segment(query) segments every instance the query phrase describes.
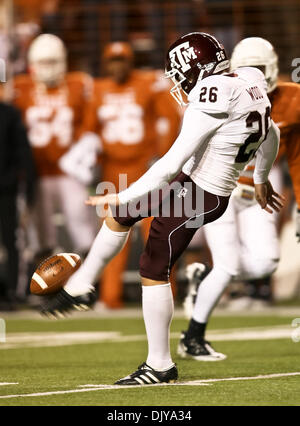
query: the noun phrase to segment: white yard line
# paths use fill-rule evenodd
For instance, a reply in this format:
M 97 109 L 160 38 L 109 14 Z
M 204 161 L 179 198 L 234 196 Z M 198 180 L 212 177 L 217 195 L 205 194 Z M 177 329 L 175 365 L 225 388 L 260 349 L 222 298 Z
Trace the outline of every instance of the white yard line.
M 210 379 L 195 381 L 185 382 L 181 384 L 179 382 L 179 385 L 189 385 L 196 386 L 199 384 L 207 384 L 219 382 L 230 381 L 240 381 L 255 380 L 268 379 L 286 377 L 296 376 L 300 376 L 300 372 L 295 372 L 293 373 L 279 373 L 266 375 L 262 375 L 246 377 L 236 377 L 226 378 L 214 379 Z
M 0 350 L 11 349 L 42 347 L 54 347 L 85 344 L 92 344 L 104 342 L 137 342 L 146 340 L 146 335 L 123 335 L 117 331 L 106 332 L 102 331 L 94 332 L 63 332 L 59 333 L 55 332 L 7 333 L 6 343 L 0 343 Z M 291 339 L 294 329 L 289 325 L 282 325 L 280 326 L 257 327 L 247 328 L 216 330 L 212 330 L 208 332 L 207 339 L 214 341 L 232 341 L 255 340 Z M 180 333 L 171 333 L 171 339 L 180 339 Z
M 300 376 L 300 372 L 293 372 L 289 373 L 279 373 L 266 375 L 262 375 L 249 377 L 237 377 L 214 379 L 209 379 L 175 383 L 171 384 L 158 384 L 143 386 L 147 388 L 155 386 L 156 387 L 183 386 L 206 386 L 217 382 L 234 381 L 264 380 L 276 378 L 287 377 Z M 20 394 L 8 395 L 0 396 L 0 399 L 25 398 L 28 397 L 37 397 L 59 395 L 93 392 L 102 390 L 131 389 L 137 389 L 137 387 L 131 386 L 103 385 L 83 385 L 78 388 L 69 390 L 61 391 L 44 392 L 25 394 Z

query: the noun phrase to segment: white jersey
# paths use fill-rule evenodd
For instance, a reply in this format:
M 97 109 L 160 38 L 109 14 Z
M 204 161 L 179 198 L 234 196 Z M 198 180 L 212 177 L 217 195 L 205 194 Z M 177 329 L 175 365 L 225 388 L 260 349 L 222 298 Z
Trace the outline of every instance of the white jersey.
M 127 189 L 119 194 L 120 203 L 124 204 L 138 199 L 146 193 L 162 187 L 165 183 L 170 181 L 182 170 L 201 188 L 213 194 L 221 196 L 229 196 L 234 188 L 241 172 L 249 161 L 256 155 L 256 165 L 254 175 L 254 180 L 257 184 L 266 182 L 270 170 L 278 152 L 279 140 L 279 131 L 270 118 L 270 105 L 265 88 L 266 84 L 263 73 L 254 68 L 243 67 L 230 74 L 210 76 L 197 83 L 188 98 L 189 104 L 184 114 L 181 132 L 169 151 L 158 161 L 136 182 Z
M 247 163 L 251 160 L 266 134 L 266 126 L 270 126 L 270 103 L 265 90 L 265 80 L 263 74 L 255 68 L 246 67 L 237 69 L 232 74 L 211 76 L 198 83 L 190 94 L 188 99 L 191 106 L 196 109 L 201 111 L 210 116 L 215 115 L 217 121 L 219 115 L 223 115 L 228 118 L 209 140 L 206 146 L 202 146 L 183 167 L 183 172 L 190 176 L 195 183 L 205 190 L 214 194 L 224 196 L 230 195 L 235 186 L 241 172 Z M 198 123 L 191 123 L 192 126 Z

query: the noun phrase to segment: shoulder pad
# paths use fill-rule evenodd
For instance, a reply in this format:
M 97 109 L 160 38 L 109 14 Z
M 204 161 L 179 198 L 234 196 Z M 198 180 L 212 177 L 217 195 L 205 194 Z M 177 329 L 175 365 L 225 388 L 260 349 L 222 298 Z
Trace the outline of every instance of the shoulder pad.
M 199 108 L 203 111 L 211 112 L 216 113 L 227 113 L 230 107 L 230 104 L 233 94 L 235 88 L 233 84 L 232 79 L 226 77 L 222 75 L 216 76 L 211 76 L 204 79 L 198 83 L 196 85 L 190 93 L 188 97 L 189 103 L 197 104 L 197 108 Z
M 261 72 L 258 68 L 252 67 L 242 67 L 238 68 L 234 71 L 238 76 L 246 81 L 251 84 L 251 83 L 256 84 L 263 88 L 266 92 L 267 88 L 267 83 L 265 77 L 265 76 L 262 71 Z

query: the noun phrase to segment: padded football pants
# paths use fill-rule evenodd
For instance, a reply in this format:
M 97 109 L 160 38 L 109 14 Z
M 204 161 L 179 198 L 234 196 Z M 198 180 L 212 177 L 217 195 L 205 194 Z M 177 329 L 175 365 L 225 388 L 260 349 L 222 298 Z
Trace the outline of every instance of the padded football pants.
M 124 210 L 124 205 L 116 209 L 114 217 L 117 222 L 124 226 L 131 226 L 146 217 L 154 216 L 151 226 L 148 240 L 144 251 L 140 259 L 140 272 L 142 277 L 158 281 L 164 281 L 168 282 L 172 268 L 175 263 L 187 247 L 196 232 L 200 227 L 217 219 L 224 213 L 228 205 L 229 197 L 223 197 L 215 195 L 205 191 L 194 183 L 188 176 L 181 172 L 172 182 L 171 188 L 161 192 L 157 204 L 153 201 L 153 197 L 149 194 L 141 200 L 138 204 L 147 206 L 147 211 L 143 211 L 138 215 L 132 215 L 133 207 L 130 202 Z M 147 197 L 147 203 L 144 202 Z

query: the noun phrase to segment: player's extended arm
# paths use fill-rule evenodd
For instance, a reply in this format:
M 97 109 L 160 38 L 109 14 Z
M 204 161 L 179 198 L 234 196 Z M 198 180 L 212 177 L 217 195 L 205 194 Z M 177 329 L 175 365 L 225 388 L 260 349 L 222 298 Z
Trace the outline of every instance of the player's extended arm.
M 171 181 L 181 169 L 186 162 L 200 146 L 206 143 L 214 132 L 223 124 L 226 119 L 207 114 L 198 109 L 197 105 L 191 104 L 187 109 L 184 116 L 182 128 L 178 137 L 168 152 L 149 169 L 139 180 L 134 183 L 127 189 L 118 194 L 112 194 L 102 197 L 91 197 L 86 203 L 90 205 L 96 205 L 109 203 L 114 204 L 125 204 L 131 201 L 135 201 L 147 193 L 159 188 L 163 187 L 166 183 Z
M 269 213 L 273 213 L 271 207 L 277 212 L 282 206 L 283 197 L 274 191 L 271 184 L 268 180 L 269 173 L 274 162 L 277 156 L 279 147 L 280 133 L 278 128 L 271 119 L 271 126 L 266 139 L 261 145 L 257 152 L 254 175 L 255 193 L 256 199 L 263 209 L 264 209 Z
M 257 152 L 256 157 L 254 176 L 254 184 L 261 184 L 267 182 L 270 170 L 276 158 L 278 153 L 280 136 L 280 132 L 278 128 L 275 123 L 271 119 L 271 125 L 266 139 L 261 145 Z

